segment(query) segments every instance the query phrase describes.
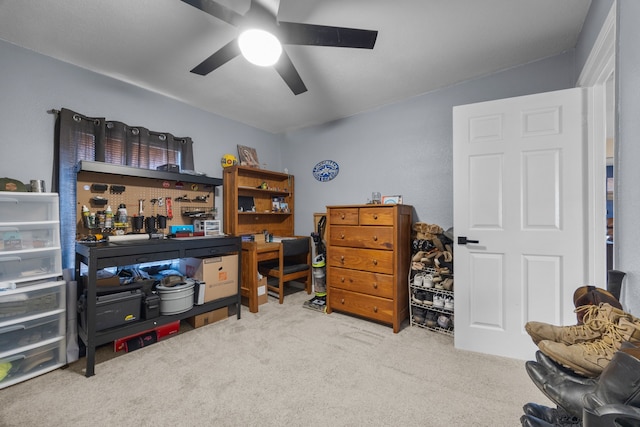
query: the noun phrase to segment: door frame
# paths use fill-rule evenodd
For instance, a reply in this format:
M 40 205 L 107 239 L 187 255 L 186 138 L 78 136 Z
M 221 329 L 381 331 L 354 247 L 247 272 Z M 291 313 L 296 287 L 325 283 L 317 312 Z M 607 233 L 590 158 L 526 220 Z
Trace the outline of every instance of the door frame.
M 587 221 L 588 267 L 587 276 L 590 284 L 606 288 L 607 280 L 606 253 L 605 237 L 606 232 L 606 82 L 615 70 L 616 52 L 616 34 L 617 0 L 614 0 L 607 16 L 576 83 L 576 87 L 583 87 L 587 89 L 587 166 L 588 170 L 587 187 L 588 194 Z M 614 196 L 614 212 L 615 210 L 615 194 Z

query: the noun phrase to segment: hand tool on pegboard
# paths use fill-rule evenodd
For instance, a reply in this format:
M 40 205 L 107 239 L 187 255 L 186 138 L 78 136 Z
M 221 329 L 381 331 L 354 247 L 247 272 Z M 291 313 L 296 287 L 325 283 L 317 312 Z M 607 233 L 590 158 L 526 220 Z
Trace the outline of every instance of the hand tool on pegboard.
M 166 197 L 165 201 L 166 211 L 166 215 L 169 220 L 172 220 L 173 218 L 172 204 L 172 200 L 171 197 Z

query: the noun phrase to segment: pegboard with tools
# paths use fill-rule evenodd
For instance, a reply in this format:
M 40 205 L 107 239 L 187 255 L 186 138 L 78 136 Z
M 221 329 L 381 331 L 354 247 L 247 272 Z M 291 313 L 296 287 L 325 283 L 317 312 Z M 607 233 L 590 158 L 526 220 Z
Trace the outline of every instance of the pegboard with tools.
M 191 225 L 195 219 L 215 219 L 217 215 L 215 204 L 215 189 L 222 180 L 184 174 L 146 170 L 139 171 L 144 176 L 131 176 L 139 169 L 113 165 L 116 171 L 124 171 L 129 174 L 105 173 L 81 169 L 77 174 L 77 233 L 79 237 L 89 235 L 140 233 L 155 233 L 168 234 L 171 225 Z M 90 162 L 85 167 L 92 170 L 95 163 Z

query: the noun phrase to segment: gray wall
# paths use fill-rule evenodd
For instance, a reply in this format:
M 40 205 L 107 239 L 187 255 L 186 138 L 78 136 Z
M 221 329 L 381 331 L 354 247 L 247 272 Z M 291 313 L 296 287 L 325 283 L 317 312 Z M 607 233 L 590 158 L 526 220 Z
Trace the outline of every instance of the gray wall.
M 280 137 L 203 111 L 166 97 L 47 57 L 0 40 L 0 145 L 2 152 L 0 159 L 0 177 L 8 176 L 28 183 L 30 179 L 44 179 L 50 191 L 53 163 L 52 159 L 55 116 L 46 112 L 51 109 L 67 108 L 89 116 L 103 117 L 133 125 L 143 126 L 155 131 L 169 132 L 176 136 L 191 136 L 194 142 L 195 169 L 214 177 L 222 177 L 221 156 L 226 153 L 237 154 L 237 144 L 247 145 L 256 148 L 261 162 L 266 163 L 268 167 L 280 168 Z
M 404 203 L 414 206 L 414 220 L 437 224 L 446 229 L 453 225 L 452 126 L 452 106 L 569 88 L 574 86 L 574 50 L 563 54 L 466 82 L 336 122 L 291 132 L 284 136 L 283 164 L 296 178 L 296 233 L 307 235 L 313 228 L 313 212 L 324 212 L 326 205 L 366 203 L 372 191 L 378 191 L 385 195 L 402 194 Z M 319 182 L 312 177 L 312 168 L 317 162 L 326 159 L 334 160 L 341 166 L 338 176 L 330 182 Z
M 623 301 L 625 308 L 636 316 L 640 316 L 640 228 L 637 223 L 640 216 L 640 201 L 638 183 L 640 183 L 640 168 L 638 164 L 640 157 L 640 119 L 640 100 L 638 96 L 640 89 L 640 27 L 637 22 L 640 15 L 640 2 L 636 0 L 618 0 L 617 5 L 617 42 L 618 46 L 616 66 L 616 110 L 617 122 L 616 131 L 615 176 L 616 192 L 614 196 L 615 202 L 615 220 L 614 235 L 616 252 L 614 264 L 615 268 L 627 273 L 623 286 Z

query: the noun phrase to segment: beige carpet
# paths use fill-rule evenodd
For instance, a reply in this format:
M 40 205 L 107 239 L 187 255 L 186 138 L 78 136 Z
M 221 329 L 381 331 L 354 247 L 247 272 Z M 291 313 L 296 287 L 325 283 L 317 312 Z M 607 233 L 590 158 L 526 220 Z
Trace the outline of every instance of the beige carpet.
M 286 297 L 282 306 L 273 298 L 254 315 L 243 307 L 241 320 L 234 316 L 214 324 L 186 332 L 133 352 L 112 357 L 112 348 L 104 347 L 99 350 L 95 376 L 87 378 L 82 375 L 84 357 L 66 369 L 60 369 L 0 391 L 0 426 L 317 426 L 321 425 L 342 426 L 518 426 L 523 404 L 531 401 L 551 405 L 529 379 L 521 361 L 454 350 L 453 338 L 408 325 L 397 334 L 389 327 L 338 313 L 328 315 L 301 307 L 309 297 L 305 292 L 299 292 Z

